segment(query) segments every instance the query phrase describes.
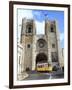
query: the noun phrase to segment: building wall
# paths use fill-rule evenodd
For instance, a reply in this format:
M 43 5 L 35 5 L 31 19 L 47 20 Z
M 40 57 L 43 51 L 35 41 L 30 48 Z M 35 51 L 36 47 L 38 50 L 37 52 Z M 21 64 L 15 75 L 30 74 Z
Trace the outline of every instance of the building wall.
M 17 61 L 17 74 L 21 74 L 21 71 L 22 73 L 24 68 L 23 65 L 24 65 L 23 62 L 23 50 L 24 52 L 23 46 L 19 43 L 18 43 L 17 47 L 18 51 L 17 49 L 18 53 L 17 58 L 18 58 Z
M 64 48 L 61 49 L 62 55 L 61 53 L 62 57 L 61 62 L 61 67 L 64 67 Z

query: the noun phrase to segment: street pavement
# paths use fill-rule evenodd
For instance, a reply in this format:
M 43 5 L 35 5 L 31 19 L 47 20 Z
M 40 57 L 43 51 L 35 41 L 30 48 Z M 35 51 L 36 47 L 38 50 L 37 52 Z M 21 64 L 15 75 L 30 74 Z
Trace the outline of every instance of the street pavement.
M 47 72 L 43 72 L 31 71 L 27 72 L 29 76 L 23 80 L 35 80 L 48 79 L 57 79 L 64 78 L 64 74 L 60 69 L 59 71 Z

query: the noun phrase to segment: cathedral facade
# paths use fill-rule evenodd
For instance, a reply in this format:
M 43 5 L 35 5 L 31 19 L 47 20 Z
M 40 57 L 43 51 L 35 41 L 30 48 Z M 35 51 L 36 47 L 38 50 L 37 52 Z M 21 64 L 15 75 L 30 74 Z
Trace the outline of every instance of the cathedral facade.
M 43 34 L 37 35 L 36 32 L 36 27 L 35 20 L 31 19 L 29 19 L 23 18 L 22 21 L 21 35 L 21 39 L 20 42 L 23 47 L 23 51 L 22 58 L 23 56 L 22 61 L 23 69 L 26 70 L 27 68 L 31 70 L 36 70 L 36 67 L 38 63 L 42 63 L 44 62 L 52 65 L 53 66 L 57 65 L 61 66 L 61 65 L 63 62 L 61 51 L 60 42 L 59 31 L 58 33 L 57 23 L 58 22 L 54 21 L 45 20 L 45 29 L 44 27 L 45 34 Z

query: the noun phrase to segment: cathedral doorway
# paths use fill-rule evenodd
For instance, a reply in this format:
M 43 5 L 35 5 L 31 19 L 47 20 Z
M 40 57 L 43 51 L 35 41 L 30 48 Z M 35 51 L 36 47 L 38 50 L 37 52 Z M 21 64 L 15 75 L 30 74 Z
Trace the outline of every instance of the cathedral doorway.
M 36 64 L 39 63 L 45 63 L 46 62 L 47 64 L 47 55 L 43 53 L 39 53 L 36 57 Z

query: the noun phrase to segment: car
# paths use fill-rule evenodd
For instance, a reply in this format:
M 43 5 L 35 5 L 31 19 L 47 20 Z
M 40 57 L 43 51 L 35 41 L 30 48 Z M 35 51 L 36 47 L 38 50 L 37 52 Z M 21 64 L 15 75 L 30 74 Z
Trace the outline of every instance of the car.
M 54 67 L 53 65 L 53 71 L 57 71 L 62 69 L 61 68 L 59 65 L 55 65 Z

